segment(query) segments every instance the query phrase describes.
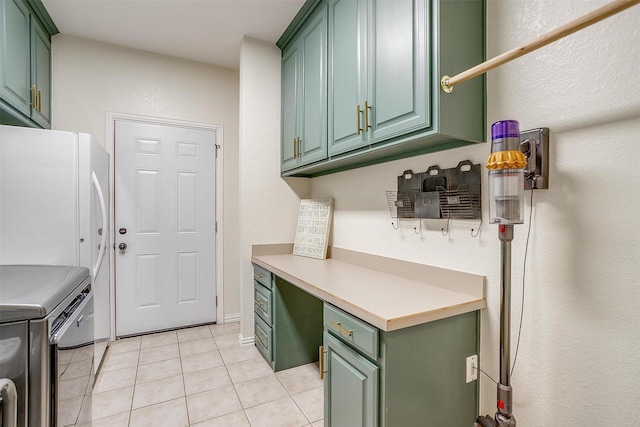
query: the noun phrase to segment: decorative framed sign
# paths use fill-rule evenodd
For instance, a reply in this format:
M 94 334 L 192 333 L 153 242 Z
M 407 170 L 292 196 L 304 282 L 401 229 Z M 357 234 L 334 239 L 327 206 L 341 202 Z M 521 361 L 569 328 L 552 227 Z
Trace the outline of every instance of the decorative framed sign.
M 333 199 L 302 199 L 300 203 L 299 214 L 296 232 L 293 254 L 296 255 L 320 259 L 325 259 L 327 251 L 329 234 L 332 219 L 333 203 Z

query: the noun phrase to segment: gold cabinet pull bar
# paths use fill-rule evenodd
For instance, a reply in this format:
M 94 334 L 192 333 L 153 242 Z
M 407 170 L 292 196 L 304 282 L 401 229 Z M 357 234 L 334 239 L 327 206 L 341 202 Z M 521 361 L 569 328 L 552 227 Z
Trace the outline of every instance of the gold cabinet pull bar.
M 294 158 L 300 158 L 301 156 L 301 151 L 300 147 L 301 145 L 301 141 L 300 137 L 296 137 L 294 140 Z
M 264 278 L 264 275 L 260 273 L 254 273 L 254 277 L 260 280 Z
M 331 321 L 330 324 L 340 332 L 345 335 L 349 337 L 351 337 L 353 333 L 353 330 L 348 330 L 343 327 L 340 322 Z
M 324 379 L 324 374 L 328 372 L 324 370 L 324 354 L 328 353 L 325 351 L 323 346 L 320 346 L 319 349 L 319 362 L 320 380 Z
M 39 90 L 37 92 L 37 108 L 38 112 L 42 112 L 42 92 L 43 91 Z
M 264 301 L 254 300 L 255 305 L 257 305 L 258 307 L 262 307 L 266 304 L 265 303 Z
M 371 110 L 372 106 L 368 104 L 368 101 L 365 101 L 364 106 L 364 125 L 365 123 L 364 131 L 367 132 L 371 127 L 369 123 L 369 110 Z
M 30 107 L 37 109 L 37 97 L 37 90 L 35 85 L 32 85 L 29 89 L 29 90 L 31 94 L 31 100 Z
M 360 135 L 363 129 L 360 126 L 360 114 L 364 111 L 360 109 L 360 105 L 358 104 L 356 109 L 357 121 L 357 135 Z

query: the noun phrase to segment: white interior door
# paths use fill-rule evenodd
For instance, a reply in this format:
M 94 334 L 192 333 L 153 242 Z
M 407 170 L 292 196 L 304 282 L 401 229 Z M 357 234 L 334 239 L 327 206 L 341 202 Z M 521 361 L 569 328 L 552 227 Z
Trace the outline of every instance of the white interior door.
M 215 250 L 216 246 L 215 171 L 216 131 L 116 120 L 115 125 L 115 228 L 116 308 L 116 335 L 121 336 L 216 321 Z

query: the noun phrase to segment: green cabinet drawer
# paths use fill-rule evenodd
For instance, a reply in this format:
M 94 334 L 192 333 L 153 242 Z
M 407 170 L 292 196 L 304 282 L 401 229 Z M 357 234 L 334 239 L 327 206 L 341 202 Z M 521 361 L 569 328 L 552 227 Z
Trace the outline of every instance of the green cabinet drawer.
M 324 307 L 324 327 L 343 341 L 348 343 L 366 355 L 376 360 L 378 356 L 378 346 L 379 340 L 378 329 L 347 313 L 325 302 Z
M 254 310 L 256 314 L 260 317 L 270 326 L 272 326 L 272 292 L 268 289 L 263 286 L 259 283 L 254 281 Z
M 254 280 L 261 284 L 267 288 L 272 290 L 272 280 L 271 273 L 267 270 L 258 265 L 254 264 Z
M 255 319 L 254 329 L 255 343 L 257 348 L 266 360 L 271 364 L 272 358 L 272 328 L 263 321 L 260 317 L 256 316 Z

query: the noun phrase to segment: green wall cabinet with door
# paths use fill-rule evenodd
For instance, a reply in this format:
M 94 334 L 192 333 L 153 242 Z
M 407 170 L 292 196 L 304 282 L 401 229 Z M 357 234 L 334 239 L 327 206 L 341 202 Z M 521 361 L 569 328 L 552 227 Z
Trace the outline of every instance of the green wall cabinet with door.
M 309 0 L 277 43 L 283 50 L 283 123 L 291 118 L 288 86 L 292 85 L 292 73 L 286 70 L 287 52 L 296 44 L 308 21 L 313 19 L 314 8 L 328 8 L 327 23 L 327 58 L 326 101 L 327 109 L 326 152 L 315 151 L 315 157 L 307 162 L 286 162 L 291 136 L 283 129 L 283 175 L 314 176 L 484 141 L 485 137 L 485 79 L 481 76 L 462 85 L 448 95 L 440 90 L 440 79 L 443 74 L 453 75 L 484 61 L 485 0 Z M 315 126 L 324 130 L 317 135 L 325 138 L 323 116 L 315 116 Z M 295 83 L 305 90 L 306 80 L 298 78 Z
M 327 153 L 327 5 L 318 6 L 294 39 L 283 52 L 282 63 L 282 125 L 281 168 L 283 172 L 304 165 L 325 159 Z
M 51 114 L 51 38 L 58 30 L 39 0 L 2 0 L 0 4 L 1 41 L 0 48 L 0 123 L 24 126 L 50 128 Z
M 331 24 L 329 29 L 331 50 L 330 67 L 332 74 L 329 85 L 329 154 L 333 156 L 376 143 L 429 125 L 428 108 L 428 66 L 427 2 L 419 0 L 388 1 L 384 0 L 331 0 L 330 7 Z

